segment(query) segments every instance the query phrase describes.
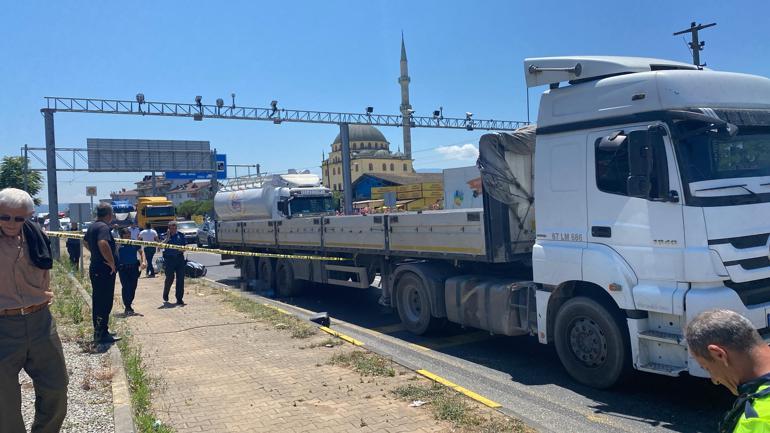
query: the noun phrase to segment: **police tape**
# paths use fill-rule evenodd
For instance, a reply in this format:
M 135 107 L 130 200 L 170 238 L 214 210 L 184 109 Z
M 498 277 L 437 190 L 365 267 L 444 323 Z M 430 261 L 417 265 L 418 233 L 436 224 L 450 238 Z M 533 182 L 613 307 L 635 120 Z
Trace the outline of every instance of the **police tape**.
M 167 249 L 172 249 L 203 253 L 238 256 L 289 259 L 327 261 L 343 261 L 348 259 L 337 257 L 332 257 L 312 255 L 279 254 L 269 253 L 262 253 L 239 251 L 211 248 L 206 248 L 194 246 L 183 245 L 175 245 L 162 242 L 154 242 L 119 238 L 115 238 L 116 243 L 141 246 L 146 247 L 153 247 Z M 85 234 L 74 232 L 50 231 L 45 233 L 51 237 L 64 238 L 83 239 Z

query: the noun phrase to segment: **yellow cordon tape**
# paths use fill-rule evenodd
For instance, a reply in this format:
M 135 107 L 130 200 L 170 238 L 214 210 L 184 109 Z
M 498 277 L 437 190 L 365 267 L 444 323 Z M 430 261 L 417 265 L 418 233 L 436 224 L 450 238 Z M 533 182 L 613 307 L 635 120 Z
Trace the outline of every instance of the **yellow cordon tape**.
M 181 250 L 195 252 L 214 254 L 221 254 L 237 256 L 258 257 L 306 260 L 331 261 L 343 261 L 348 259 L 337 257 L 333 257 L 310 255 L 278 254 L 270 253 L 259 253 L 218 249 L 184 245 L 185 246 L 167 244 L 165 243 L 115 238 L 116 243 L 139 246 Z M 71 232 L 50 231 L 45 233 L 51 237 L 83 239 L 84 234 Z
M 432 373 L 426 370 L 417 370 L 417 373 L 422 375 L 436 382 L 453 389 L 491 408 L 497 408 L 501 407 L 501 404 L 488 399 L 476 393 Z
M 327 327 L 321 325 L 320 330 L 350 343 L 357 346 L 362 346 L 365 344 L 360 341 L 346 335 L 342 334 Z

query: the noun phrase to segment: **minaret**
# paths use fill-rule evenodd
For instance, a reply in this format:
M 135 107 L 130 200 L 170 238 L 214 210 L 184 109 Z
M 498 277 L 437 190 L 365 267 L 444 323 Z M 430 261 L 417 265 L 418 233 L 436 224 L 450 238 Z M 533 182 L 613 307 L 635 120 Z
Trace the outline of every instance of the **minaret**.
M 398 80 L 401 87 L 401 101 L 400 109 L 403 121 L 403 137 L 404 153 L 407 158 L 411 159 L 411 142 L 410 119 L 409 111 L 412 107 L 409 101 L 409 88 L 410 78 L 408 74 L 407 56 L 404 42 L 403 31 L 402 34 L 401 43 L 400 76 Z

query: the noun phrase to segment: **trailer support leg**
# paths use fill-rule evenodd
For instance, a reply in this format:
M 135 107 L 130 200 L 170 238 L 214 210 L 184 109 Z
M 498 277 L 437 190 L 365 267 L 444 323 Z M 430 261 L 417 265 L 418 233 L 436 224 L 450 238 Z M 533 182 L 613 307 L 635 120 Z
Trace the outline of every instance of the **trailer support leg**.
M 392 271 L 392 267 L 391 262 L 387 259 L 382 259 L 382 265 L 380 268 L 381 272 L 380 276 L 381 280 L 380 282 L 382 294 L 378 302 L 381 306 L 388 307 L 393 307 L 392 302 L 392 283 L 391 279 Z

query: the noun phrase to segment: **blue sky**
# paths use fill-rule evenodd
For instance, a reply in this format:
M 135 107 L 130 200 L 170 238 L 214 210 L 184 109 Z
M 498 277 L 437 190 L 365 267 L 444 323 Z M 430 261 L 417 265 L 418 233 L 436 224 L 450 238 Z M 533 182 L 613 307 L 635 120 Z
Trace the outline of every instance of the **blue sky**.
M 766 35 L 770 6 L 766 1 L 723 2 L 709 1 L 653 1 L 639 2 L 599 1 L 561 2 L 475 1 L 367 1 L 221 2 L 183 1 L 83 2 L 4 2 L 0 16 L 0 81 L 3 101 L 0 105 L 0 152 L 17 155 L 22 145 L 44 145 L 43 119 L 39 111 L 48 95 L 132 100 L 137 92 L 143 92 L 148 100 L 190 102 L 200 93 L 208 103 L 235 92 L 238 105 L 267 106 L 272 98 L 289 109 L 360 112 L 370 104 L 379 113 L 397 113 L 400 100 L 398 83 L 401 30 L 406 36 L 411 81 L 411 102 L 418 115 L 425 115 L 442 105 L 446 116 L 462 116 L 470 110 L 476 118 L 527 119 L 522 60 L 526 57 L 562 55 L 632 55 L 691 61 L 682 38 L 670 34 L 688 26 L 690 21 L 719 23 L 717 27 L 702 32 L 707 46 L 701 57 L 712 68 L 770 76 L 770 38 Z M 60 113 L 55 116 L 57 147 L 84 147 L 87 137 L 208 140 L 234 164 L 261 164 L 264 170 L 281 171 L 291 168 L 317 169 L 322 155 L 338 132 L 336 126 L 256 122 L 177 119 Z M 473 158 L 451 159 L 437 150 L 441 146 L 477 143 L 480 131 L 414 130 L 413 147 L 416 168 L 444 168 L 473 164 Z M 58 173 L 60 202 L 86 202 L 85 185 L 97 184 L 100 198 L 119 188 L 131 188 L 140 174 Z M 401 145 L 401 129 L 382 128 L 394 151 Z M 539 89 L 533 89 L 531 114 L 535 120 Z

